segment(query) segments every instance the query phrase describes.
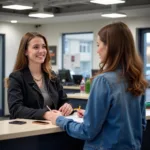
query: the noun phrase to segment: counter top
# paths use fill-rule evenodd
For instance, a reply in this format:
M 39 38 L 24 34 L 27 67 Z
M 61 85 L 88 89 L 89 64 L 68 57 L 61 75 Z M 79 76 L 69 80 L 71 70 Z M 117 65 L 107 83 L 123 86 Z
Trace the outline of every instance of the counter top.
M 62 132 L 64 131 L 57 126 L 53 125 L 52 125 L 50 121 L 45 121 L 50 123 L 46 125 L 43 125 L 31 123 L 36 120 L 22 119 L 17 119 L 15 120 L 22 121 L 26 121 L 26 124 L 21 125 L 9 124 L 10 121 L 14 121 L 12 120 L 4 120 L 0 121 L 0 140 L 5 140 L 17 138 L 32 136 L 39 135 L 48 134 L 53 133 Z M 149 120 L 150 120 L 150 109 L 146 109 L 146 119 Z
M 68 92 L 67 97 L 67 98 L 80 99 L 87 100 L 89 96 L 89 94 L 83 93 L 84 94 L 80 93 L 69 94 Z
M 53 125 L 52 125 L 50 121 L 46 121 L 50 123 L 46 125 L 35 124 L 31 122 L 35 121 L 36 120 L 21 119 L 17 119 L 15 120 L 21 121 L 25 121 L 28 123 L 21 125 L 9 124 L 10 121 L 14 121 L 12 120 L 4 120 L 0 121 L 0 140 L 12 139 L 17 138 L 30 136 L 46 134 L 60 132 L 64 131 L 62 130 L 57 126 Z
M 80 90 L 80 87 L 78 86 L 63 86 L 64 89 L 76 90 Z

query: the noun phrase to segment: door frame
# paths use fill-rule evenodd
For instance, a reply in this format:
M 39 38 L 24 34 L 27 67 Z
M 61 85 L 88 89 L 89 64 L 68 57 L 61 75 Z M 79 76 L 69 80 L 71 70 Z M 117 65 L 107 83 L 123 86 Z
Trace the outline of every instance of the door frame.
M 0 116 L 4 116 L 5 108 L 5 34 L 0 34 L 0 35 L 2 38 L 2 63 L 1 61 L 2 65 L 2 83 L 1 87 L 2 91 L 2 97 L 1 95 L 2 99 L 2 110 L 0 110 Z

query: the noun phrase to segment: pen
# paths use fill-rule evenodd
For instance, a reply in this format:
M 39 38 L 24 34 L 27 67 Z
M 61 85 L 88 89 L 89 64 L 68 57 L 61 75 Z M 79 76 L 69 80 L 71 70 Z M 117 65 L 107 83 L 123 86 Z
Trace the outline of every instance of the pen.
M 78 108 L 75 108 L 72 110 L 76 111 L 81 109 L 81 108 L 80 104 Z
M 80 110 L 81 108 L 80 104 L 78 109 Z
M 47 104 L 46 107 L 47 107 L 50 112 L 51 110 Z

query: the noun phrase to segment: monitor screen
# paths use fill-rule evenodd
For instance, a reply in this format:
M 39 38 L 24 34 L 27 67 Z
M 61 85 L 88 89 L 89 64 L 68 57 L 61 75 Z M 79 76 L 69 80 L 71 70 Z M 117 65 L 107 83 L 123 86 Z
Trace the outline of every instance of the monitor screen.
M 59 70 L 58 73 L 60 80 L 62 83 L 67 82 L 72 82 L 71 75 L 70 74 L 70 70 Z
M 93 69 L 91 70 L 92 76 L 96 76 L 98 74 L 99 70 L 100 69 Z
M 79 85 L 80 85 L 82 78 L 83 78 L 82 75 L 72 75 L 73 77 L 74 84 Z

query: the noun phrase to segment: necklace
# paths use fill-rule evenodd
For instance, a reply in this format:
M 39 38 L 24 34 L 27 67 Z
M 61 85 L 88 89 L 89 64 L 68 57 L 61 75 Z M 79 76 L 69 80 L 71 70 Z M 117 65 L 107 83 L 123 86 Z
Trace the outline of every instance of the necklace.
M 33 78 L 36 82 L 37 80 L 37 82 L 42 80 L 42 75 L 40 79 L 36 79 L 34 76 Z

